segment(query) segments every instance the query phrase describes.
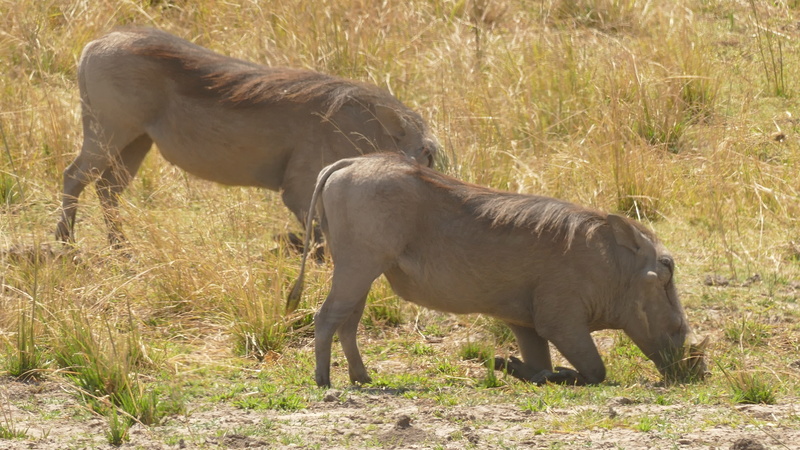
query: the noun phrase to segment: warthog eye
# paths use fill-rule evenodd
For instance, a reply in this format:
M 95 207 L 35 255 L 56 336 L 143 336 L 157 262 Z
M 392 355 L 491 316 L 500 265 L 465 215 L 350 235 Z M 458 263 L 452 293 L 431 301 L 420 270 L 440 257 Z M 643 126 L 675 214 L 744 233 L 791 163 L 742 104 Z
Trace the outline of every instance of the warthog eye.
M 668 257 L 660 257 L 659 262 L 668 268 L 671 275 L 674 271 L 674 262 L 672 258 Z
M 421 148 L 419 152 L 423 160 L 417 161 L 421 164 L 423 164 L 430 168 L 433 167 L 434 160 L 433 159 L 433 155 L 430 149 L 426 146 Z

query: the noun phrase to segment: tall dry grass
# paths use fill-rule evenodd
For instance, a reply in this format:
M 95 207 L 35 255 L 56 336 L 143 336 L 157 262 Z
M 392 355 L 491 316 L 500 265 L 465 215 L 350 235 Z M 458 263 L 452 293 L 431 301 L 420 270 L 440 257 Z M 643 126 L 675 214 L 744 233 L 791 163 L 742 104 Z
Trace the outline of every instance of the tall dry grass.
M 87 1 L 45 0 L 34 2 L 0 1 L 0 322 L 0 345 L 9 349 L 5 355 L 19 354 L 19 342 L 47 353 L 79 337 L 76 324 L 86 320 L 101 352 L 118 341 L 131 350 L 127 334 L 135 330 L 143 354 L 157 353 L 165 341 L 193 345 L 214 339 L 230 351 L 262 358 L 285 347 L 294 335 L 304 335 L 311 313 L 327 292 L 329 267 L 312 267 L 302 316 L 285 318 L 280 314 L 287 289 L 297 272 L 298 258 L 279 249 L 272 235 L 299 228 L 274 193 L 218 186 L 186 175 L 152 153 L 123 199 L 122 216 L 131 243 L 129 260 L 107 248 L 102 217 L 92 188 L 80 198 L 77 252 L 65 254 L 45 252 L 31 262 L 31 250 L 50 243 L 58 209 L 61 173 L 78 151 L 81 139 L 75 71 L 83 44 L 116 26 L 133 23 L 159 27 L 223 53 L 267 64 L 304 67 L 371 82 L 389 90 L 428 119 L 446 150 L 448 172 L 468 181 L 508 190 L 548 195 L 633 216 L 656 228 L 679 262 L 679 281 L 690 312 L 715 300 L 700 284 L 708 273 L 739 279 L 759 272 L 778 292 L 800 277 L 798 216 L 800 207 L 798 85 L 791 75 L 799 68 L 797 6 L 787 2 L 585 0 L 439 0 L 399 2 L 345 1 Z M 179 365 L 137 366 L 122 357 L 125 371 L 180 370 Z M 59 371 L 76 364 L 43 357 L 40 370 Z

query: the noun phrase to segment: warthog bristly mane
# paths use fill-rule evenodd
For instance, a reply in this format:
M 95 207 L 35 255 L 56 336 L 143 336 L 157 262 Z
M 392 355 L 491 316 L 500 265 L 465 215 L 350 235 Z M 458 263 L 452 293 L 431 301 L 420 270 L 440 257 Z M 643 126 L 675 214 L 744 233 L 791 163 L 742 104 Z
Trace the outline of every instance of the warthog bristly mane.
M 529 228 L 534 234 L 552 233 L 554 241 L 563 241 L 568 249 L 571 245 L 577 233 L 582 232 L 589 237 L 601 226 L 606 223 L 607 213 L 549 197 L 520 194 L 463 183 L 456 184 L 440 174 L 427 172 L 418 174 L 433 186 L 449 190 L 462 199 L 464 207 L 474 215 L 486 219 L 493 228 Z M 634 226 L 654 243 L 659 242 L 652 231 L 640 223 L 633 221 Z
M 179 41 L 166 33 L 155 30 L 152 37 L 143 40 L 129 49 L 134 53 L 160 59 L 173 67 L 170 74 L 180 81 L 181 89 L 188 95 L 221 99 L 228 106 L 244 108 L 266 103 L 281 101 L 304 102 L 317 101 L 327 106 L 326 116 L 332 115 L 350 100 L 358 98 L 386 99 L 386 93 L 380 87 L 313 71 L 291 68 L 272 68 L 268 71 L 261 65 L 247 61 L 211 54 L 201 47 L 190 44 L 177 50 L 174 44 Z

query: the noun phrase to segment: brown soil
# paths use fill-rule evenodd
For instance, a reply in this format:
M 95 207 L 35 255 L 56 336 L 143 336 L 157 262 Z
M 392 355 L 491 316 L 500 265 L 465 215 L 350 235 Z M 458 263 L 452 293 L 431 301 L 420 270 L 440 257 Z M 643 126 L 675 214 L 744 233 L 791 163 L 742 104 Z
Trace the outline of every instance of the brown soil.
M 598 428 L 555 433 L 547 431 L 547 425 L 594 407 L 557 408 L 543 412 L 522 411 L 517 405 L 505 403 L 444 407 L 428 399 L 420 400 L 377 389 L 356 389 L 345 392 L 334 390 L 328 392 L 322 401 L 310 403 L 306 409 L 292 412 L 270 410 L 250 411 L 220 403 L 190 404 L 186 415 L 168 419 L 164 424 L 152 427 L 136 425 L 130 431 L 130 439 L 122 448 L 166 449 L 171 448 L 357 448 L 369 447 L 414 449 L 441 448 L 523 448 L 726 449 L 749 450 L 765 448 L 800 449 L 800 426 L 788 428 L 777 425 L 798 416 L 800 408 L 791 404 L 724 406 L 668 405 L 641 404 L 626 398 L 614 398 L 603 406 L 606 415 L 616 418 L 646 415 L 696 424 L 695 431 L 679 435 L 625 428 Z M 90 412 L 77 401 L 68 383 L 57 378 L 34 383 L 23 383 L 2 377 L 0 385 L 3 406 L 0 426 L 26 431 L 27 439 L 0 440 L 0 449 L 112 448 L 104 437 L 108 429 L 106 419 Z M 731 408 L 748 419 L 745 426 L 703 426 L 707 418 L 729 413 Z M 261 426 L 262 432 L 247 432 Z

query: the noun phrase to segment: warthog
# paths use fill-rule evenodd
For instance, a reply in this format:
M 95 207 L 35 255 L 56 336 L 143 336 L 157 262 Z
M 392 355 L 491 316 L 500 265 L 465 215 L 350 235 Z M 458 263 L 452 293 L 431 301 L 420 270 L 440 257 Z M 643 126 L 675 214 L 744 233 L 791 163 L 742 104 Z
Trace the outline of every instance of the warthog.
M 73 241 L 77 199 L 86 185 L 99 177 L 97 189 L 109 230 L 109 241 L 114 245 L 124 240 L 117 213 L 119 195 L 132 180 L 154 141 L 166 160 L 198 177 L 228 185 L 253 186 L 281 191 L 283 202 L 302 223 L 306 215 L 317 174 L 324 166 L 343 158 L 376 151 L 400 151 L 430 166 L 439 147 L 422 118 L 379 87 L 306 70 L 267 67 L 218 54 L 160 30 L 141 28 L 119 29 L 89 43 L 83 50 L 78 69 L 84 138 L 80 154 L 65 171 L 62 212 L 55 236 L 62 241 Z
M 422 166 L 401 155 L 377 154 L 342 160 L 321 171 L 312 198 L 334 265 L 331 290 L 315 319 L 316 384 L 329 386 L 332 337 L 337 332 L 348 362 L 351 382 L 364 384 L 370 380 L 357 348 L 356 331 L 372 282 L 383 273 L 398 296 L 419 305 L 452 313 L 480 313 L 499 318 L 511 328 L 518 342 L 523 360 L 498 358 L 512 375 L 537 383 L 552 382 L 592 384 L 603 382 L 607 372 L 590 333 L 602 329 L 622 329 L 665 376 L 676 371 L 672 364 L 685 362 L 681 367 L 701 378 L 705 367 L 701 352 L 680 361 L 675 357 L 693 338 L 673 282 L 674 261 L 653 233 L 634 221 L 617 215 L 606 214 L 552 198 L 504 192 L 465 183 Z M 576 370 L 558 368 L 553 372 L 548 342 L 552 342 Z M 287 311 L 295 310 L 301 294 L 306 258 L 304 253 L 302 270 L 287 302 Z M 305 227 L 311 227 L 311 214 Z

